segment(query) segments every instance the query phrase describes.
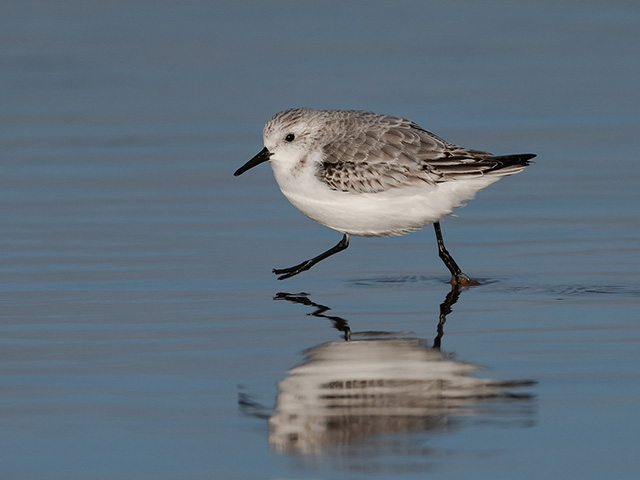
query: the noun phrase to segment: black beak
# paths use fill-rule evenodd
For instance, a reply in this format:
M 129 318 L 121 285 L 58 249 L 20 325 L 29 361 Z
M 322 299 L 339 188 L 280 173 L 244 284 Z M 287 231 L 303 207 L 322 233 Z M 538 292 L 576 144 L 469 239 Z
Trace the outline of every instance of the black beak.
M 260 164 L 269 160 L 272 155 L 266 147 L 261 150 L 261 151 L 245 164 L 237 170 L 234 174 L 234 176 L 238 176 L 250 169 Z

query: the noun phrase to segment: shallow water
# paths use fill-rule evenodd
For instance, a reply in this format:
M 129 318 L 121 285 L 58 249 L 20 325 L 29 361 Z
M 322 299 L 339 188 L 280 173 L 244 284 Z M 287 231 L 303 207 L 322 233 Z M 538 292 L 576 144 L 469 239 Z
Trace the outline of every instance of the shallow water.
M 287 2 L 234 3 L 64 2 L 5 2 L 2 16 L 0 142 L 3 154 L 0 170 L 0 472 L 7 478 L 423 478 L 427 473 L 442 478 L 636 478 L 640 471 L 637 459 L 640 389 L 640 175 L 637 169 L 640 8 L 632 2 L 433 2 L 318 4 Z M 340 235 L 310 221 L 286 202 L 265 165 L 235 179 L 231 173 L 261 148 L 261 126 L 276 110 L 300 106 L 367 109 L 406 116 L 454 143 L 502 153 L 535 151 L 537 162 L 522 173 L 496 183 L 442 224 L 446 245 L 466 272 L 484 283 L 452 296 L 431 228 L 400 238 L 353 239 L 348 250 L 289 280 L 277 282 L 270 269 L 289 266 L 335 245 Z

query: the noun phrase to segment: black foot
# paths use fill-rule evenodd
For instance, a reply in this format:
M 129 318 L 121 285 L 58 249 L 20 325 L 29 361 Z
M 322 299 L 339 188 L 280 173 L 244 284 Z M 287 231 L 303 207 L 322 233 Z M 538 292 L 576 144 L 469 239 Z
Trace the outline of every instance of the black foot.
M 472 279 L 465 274 L 461 272 L 458 274 L 452 275 L 450 283 L 453 287 L 462 286 L 477 286 L 481 284 L 477 281 Z
M 292 277 L 300 273 L 310 269 L 315 263 L 310 260 L 306 261 L 302 263 L 292 267 L 281 269 L 273 269 L 272 272 L 277 275 L 280 275 L 277 280 L 281 280 Z

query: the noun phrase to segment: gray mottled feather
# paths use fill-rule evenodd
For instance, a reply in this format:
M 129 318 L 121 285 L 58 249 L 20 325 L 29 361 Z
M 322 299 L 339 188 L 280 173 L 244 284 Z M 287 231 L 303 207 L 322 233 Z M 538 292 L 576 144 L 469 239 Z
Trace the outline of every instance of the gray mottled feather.
M 534 156 L 529 154 L 497 157 L 487 152 L 467 149 L 453 145 L 404 118 L 357 111 L 327 111 L 327 133 L 330 139 L 323 148 L 325 156 L 323 162 L 319 167 L 318 174 L 332 189 L 355 193 L 375 193 L 399 187 L 415 186 L 491 174 L 506 175 L 519 172 L 528 164 L 527 160 Z

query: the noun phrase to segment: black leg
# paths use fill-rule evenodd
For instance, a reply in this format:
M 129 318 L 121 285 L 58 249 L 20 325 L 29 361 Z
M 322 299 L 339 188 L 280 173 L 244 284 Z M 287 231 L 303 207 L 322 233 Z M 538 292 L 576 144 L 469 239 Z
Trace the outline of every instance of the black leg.
M 323 253 L 315 257 L 292 267 L 283 269 L 273 269 L 273 273 L 279 275 L 278 280 L 289 278 L 302 272 L 308 270 L 316 264 L 332 255 L 341 251 L 347 248 L 349 244 L 349 235 L 345 233 L 340 242 L 330 249 Z
M 451 285 L 460 285 L 464 286 L 469 285 L 480 285 L 477 281 L 471 279 L 462 272 L 460 268 L 445 247 L 441 232 L 439 221 L 433 224 L 436 235 L 439 252 L 439 256 L 451 273 Z

